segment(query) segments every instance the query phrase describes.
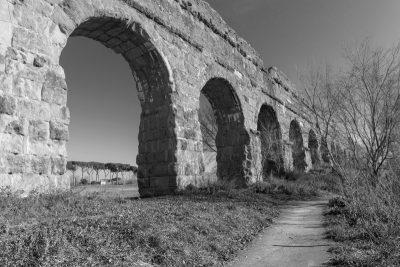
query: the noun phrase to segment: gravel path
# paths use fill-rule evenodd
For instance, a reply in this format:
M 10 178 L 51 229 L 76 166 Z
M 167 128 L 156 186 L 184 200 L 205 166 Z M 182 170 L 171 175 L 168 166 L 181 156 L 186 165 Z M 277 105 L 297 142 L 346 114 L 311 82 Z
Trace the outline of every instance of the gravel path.
M 326 200 L 319 200 L 315 201 L 304 201 L 292 202 L 284 207 L 280 216 L 277 220 L 274 225 L 265 230 L 248 248 L 241 253 L 237 259 L 227 266 L 236 266 L 240 267 L 251 266 L 271 266 L 288 267 L 293 266 L 297 267 L 308 266 L 325 266 L 325 263 L 329 261 L 329 254 L 327 251 L 330 245 L 329 241 L 324 238 L 325 234 L 325 230 L 323 226 L 323 211 L 328 201 Z

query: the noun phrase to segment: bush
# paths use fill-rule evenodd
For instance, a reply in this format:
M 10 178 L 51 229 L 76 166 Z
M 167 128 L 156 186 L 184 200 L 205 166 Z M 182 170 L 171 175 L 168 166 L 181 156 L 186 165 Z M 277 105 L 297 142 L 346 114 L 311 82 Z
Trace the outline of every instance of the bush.
M 137 180 L 135 179 L 129 179 L 125 181 L 125 184 L 128 185 L 132 185 L 137 184 Z
M 88 183 L 88 180 L 86 179 L 81 179 L 80 184 L 85 185 L 89 184 Z
M 295 181 L 302 177 L 305 174 L 294 171 L 288 171 L 283 174 L 283 178 L 289 181 Z
M 336 241 L 340 242 L 333 251 L 335 252 L 335 263 L 350 266 L 400 266 L 400 193 L 397 186 L 398 182 L 397 176 L 384 176 L 378 177 L 374 184 L 368 183 L 366 177 L 360 173 L 355 173 L 354 176 L 350 176 L 345 184 L 344 197 L 335 198 L 329 202 L 329 210 L 326 214 L 329 228 L 329 236 Z
M 289 181 L 285 179 L 276 178 L 271 176 L 268 181 L 260 182 L 254 184 L 249 187 L 255 193 L 270 194 L 276 196 L 288 197 L 292 199 L 306 199 L 315 197 L 319 195 L 319 188 L 317 187 L 307 179 L 302 177 L 297 179 L 296 181 Z

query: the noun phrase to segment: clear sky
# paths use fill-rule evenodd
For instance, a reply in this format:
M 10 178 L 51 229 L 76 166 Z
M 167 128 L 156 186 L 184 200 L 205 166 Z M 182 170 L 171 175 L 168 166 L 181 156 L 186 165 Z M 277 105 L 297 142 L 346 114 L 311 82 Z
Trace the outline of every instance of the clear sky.
M 296 75 L 296 68 L 300 68 L 310 62 L 326 61 L 339 65 L 343 46 L 368 37 L 376 44 L 382 46 L 389 46 L 400 40 L 400 0 L 207 0 L 229 24 L 259 52 L 264 61 L 265 66 L 277 66 L 295 81 Z M 69 90 L 68 105 L 71 111 L 70 140 L 68 147 L 70 159 L 91 161 L 93 160 L 105 162 L 109 161 L 135 164 L 137 151 L 140 108 L 134 83 L 128 65 L 122 58 L 100 44 L 88 39 L 75 37 L 70 39 L 62 55 L 61 64 L 65 69 Z

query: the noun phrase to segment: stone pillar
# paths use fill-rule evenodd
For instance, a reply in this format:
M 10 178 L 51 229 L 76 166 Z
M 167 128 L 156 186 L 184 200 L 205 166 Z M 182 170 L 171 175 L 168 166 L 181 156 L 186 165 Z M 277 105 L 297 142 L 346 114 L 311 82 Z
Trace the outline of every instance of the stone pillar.
M 248 147 L 246 155 L 245 174 L 245 179 L 248 184 L 252 184 L 258 182 L 263 181 L 263 168 L 262 163 L 261 146 L 261 142 L 259 132 L 250 130 L 250 143 Z
M 201 186 L 205 185 L 211 181 L 207 180 L 215 177 L 204 177 L 204 169 L 203 146 L 199 121 L 198 118 L 198 111 L 197 106 L 194 102 L 193 105 L 189 105 L 189 107 L 184 107 L 187 105 L 179 105 L 177 108 L 176 118 L 177 140 L 176 156 L 177 158 L 177 189 L 184 189 L 187 185 Z
M 304 149 L 305 155 L 305 164 L 306 162 L 305 172 L 309 172 L 313 167 L 311 156 L 311 152 L 309 146 L 309 135 L 308 133 L 304 133 L 302 134 L 303 136 Z
M 6 0 L 0 0 L 0 187 L 8 187 L 13 190 L 24 190 L 25 194 L 34 189 L 41 191 L 48 191 L 54 189 L 64 189 L 69 188 L 69 181 L 64 177 L 67 156 L 66 145 L 68 137 L 69 112 L 66 106 L 67 89 L 63 70 L 56 64 L 51 56 L 51 47 L 49 39 L 44 30 L 51 22 L 45 16 L 50 14 L 47 9 L 42 9 L 43 13 L 29 12 L 28 3 L 17 2 L 13 4 Z M 43 8 L 51 6 L 42 2 Z
M 288 171 L 292 171 L 294 170 L 293 161 L 293 156 L 292 149 L 293 143 L 289 141 L 285 140 L 284 140 L 283 144 L 284 150 L 284 162 L 285 170 Z

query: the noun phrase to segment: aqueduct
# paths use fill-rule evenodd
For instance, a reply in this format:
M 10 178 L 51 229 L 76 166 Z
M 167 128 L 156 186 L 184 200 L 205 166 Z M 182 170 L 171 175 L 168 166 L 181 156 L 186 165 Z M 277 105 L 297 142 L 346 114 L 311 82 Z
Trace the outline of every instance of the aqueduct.
M 139 153 L 137 157 L 139 190 L 142 196 L 165 194 L 191 184 L 199 186 L 207 182 L 204 165 L 203 138 L 199 120 L 199 100 L 202 93 L 211 104 L 218 126 L 216 141 L 217 154 L 215 158 L 218 178 L 232 180 L 238 185 L 242 186 L 260 179 L 257 173 L 259 169 L 267 170 L 278 161 L 287 169 L 309 170 L 317 161 L 326 159 L 320 152 L 320 138 L 316 136 L 313 123 L 296 103 L 292 85 L 284 75 L 275 68 L 265 68 L 262 60 L 255 50 L 232 30 L 208 4 L 199 0 L 0 0 L 0 187 L 10 187 L 15 190 L 69 188 L 65 174 L 67 155 L 68 128 L 70 117 L 67 105 L 67 86 L 63 69 L 59 64 L 60 55 L 68 40 L 74 36 L 84 36 L 100 42 L 125 58 L 130 65 L 136 84 L 142 108 L 139 138 Z M 259 137 L 266 133 L 271 135 L 275 143 L 271 154 L 261 153 L 263 147 L 269 145 Z

